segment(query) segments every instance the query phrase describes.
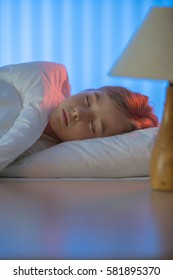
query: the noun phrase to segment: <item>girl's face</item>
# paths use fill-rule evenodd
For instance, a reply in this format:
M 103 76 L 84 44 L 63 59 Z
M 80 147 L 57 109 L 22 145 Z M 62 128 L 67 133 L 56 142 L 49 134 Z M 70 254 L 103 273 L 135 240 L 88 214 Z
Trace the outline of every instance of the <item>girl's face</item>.
M 91 90 L 87 91 L 81 92 L 66 99 L 57 107 L 53 110 L 50 116 L 50 124 L 53 130 L 62 141 L 80 140 L 85 139 L 103 137 L 115 135 L 119 134 L 124 133 L 126 128 L 125 121 L 125 117 L 123 113 L 113 104 L 111 100 L 103 91 L 97 90 Z

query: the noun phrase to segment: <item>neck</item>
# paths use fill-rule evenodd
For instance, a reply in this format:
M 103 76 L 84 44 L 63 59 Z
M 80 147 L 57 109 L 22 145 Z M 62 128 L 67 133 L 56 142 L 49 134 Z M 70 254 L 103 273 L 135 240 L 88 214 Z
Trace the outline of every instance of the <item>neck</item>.
M 50 123 L 49 121 L 46 127 L 43 132 L 45 134 L 59 141 L 60 141 L 60 139 L 56 134 L 51 127 Z

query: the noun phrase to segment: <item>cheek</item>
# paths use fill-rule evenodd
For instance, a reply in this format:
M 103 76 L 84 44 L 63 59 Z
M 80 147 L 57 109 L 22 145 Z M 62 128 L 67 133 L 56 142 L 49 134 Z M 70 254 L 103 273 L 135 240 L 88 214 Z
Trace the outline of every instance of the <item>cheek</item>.
M 61 124 L 60 119 L 59 113 L 57 109 L 55 109 L 50 115 L 49 121 L 52 128 L 56 133 Z
M 77 134 L 78 131 L 78 133 L 82 133 L 87 135 L 90 134 L 89 124 L 87 123 L 81 122 L 79 122 L 75 124 L 74 127 L 74 132 L 75 130 Z
M 67 140 L 65 141 L 70 140 L 82 140 L 92 138 L 91 135 L 90 131 L 89 130 L 85 124 L 79 123 L 73 126 L 68 128 L 69 129 L 64 130 L 63 135 L 64 133 L 64 138 Z
M 57 118 L 58 114 L 58 110 L 59 106 L 57 107 L 52 111 L 50 115 L 50 119 L 55 120 L 53 119 Z

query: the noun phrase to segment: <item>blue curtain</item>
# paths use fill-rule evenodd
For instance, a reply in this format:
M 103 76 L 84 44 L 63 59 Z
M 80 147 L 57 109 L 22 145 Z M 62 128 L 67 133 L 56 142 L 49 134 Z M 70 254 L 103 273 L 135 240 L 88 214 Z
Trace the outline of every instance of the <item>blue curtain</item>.
M 148 11 L 153 6 L 173 6 L 173 0 L 88 0 L 0 0 L 0 66 L 8 64 L 42 60 L 59 62 L 65 64 L 68 70 L 70 80 L 72 87 L 72 95 L 83 89 L 93 87 L 99 87 L 105 85 L 121 85 L 149 96 L 152 104 L 154 105 L 156 114 L 161 119 L 165 97 L 165 92 L 167 83 L 162 81 L 157 82 L 146 80 L 124 79 L 119 79 L 108 76 L 108 72 L 114 61 L 118 58 L 131 36 L 141 23 Z

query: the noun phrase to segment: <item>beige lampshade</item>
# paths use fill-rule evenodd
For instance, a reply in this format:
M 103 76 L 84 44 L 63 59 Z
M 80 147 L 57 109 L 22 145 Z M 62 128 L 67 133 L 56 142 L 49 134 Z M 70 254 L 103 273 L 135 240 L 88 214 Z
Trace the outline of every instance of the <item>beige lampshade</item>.
M 122 54 L 119 59 L 115 63 L 111 69 L 109 74 L 113 76 L 119 76 L 141 78 L 146 78 L 166 80 L 173 83 L 173 7 L 155 7 L 150 10 L 145 19 L 143 23 L 139 29 L 134 35 Z

